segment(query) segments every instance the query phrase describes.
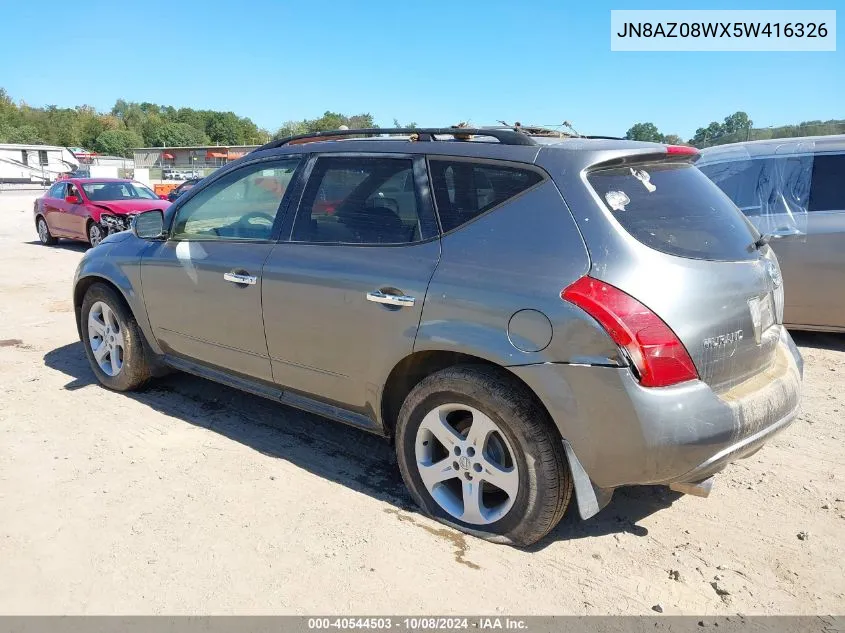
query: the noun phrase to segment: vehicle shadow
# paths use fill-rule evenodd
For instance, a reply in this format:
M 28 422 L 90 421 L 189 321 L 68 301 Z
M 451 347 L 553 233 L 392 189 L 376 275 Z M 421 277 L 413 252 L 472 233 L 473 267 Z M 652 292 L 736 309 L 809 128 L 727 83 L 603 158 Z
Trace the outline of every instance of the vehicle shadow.
M 789 331 L 795 343 L 800 347 L 807 347 L 815 349 L 823 349 L 833 351 L 845 351 L 845 334 L 837 333 L 802 331 Z
M 69 250 L 83 253 L 90 248 L 90 244 L 83 242 L 60 238 L 57 244 L 53 246 L 45 246 L 38 240 L 34 240 L 23 242 L 24 244 L 37 246 L 43 248 L 57 248 L 65 250 Z
M 417 509 L 404 487 L 391 445 L 383 438 L 253 395 L 187 374 L 175 373 L 154 381 L 144 391 L 123 394 L 167 415 L 215 432 L 271 457 L 282 459 L 321 477 L 390 504 L 400 510 L 417 513 Z M 658 487 L 637 487 L 616 492 L 610 504 L 595 517 L 587 521 L 580 521 L 574 502 L 559 526 L 548 536 L 528 550 L 537 552 L 557 540 L 568 540 L 618 533 L 629 533 L 644 537 L 648 530 L 635 524 L 642 518 L 669 506 L 678 495 Z M 97 384 L 79 341 L 50 351 L 43 356 L 46 366 L 67 375 L 71 380 L 62 388 L 72 390 Z

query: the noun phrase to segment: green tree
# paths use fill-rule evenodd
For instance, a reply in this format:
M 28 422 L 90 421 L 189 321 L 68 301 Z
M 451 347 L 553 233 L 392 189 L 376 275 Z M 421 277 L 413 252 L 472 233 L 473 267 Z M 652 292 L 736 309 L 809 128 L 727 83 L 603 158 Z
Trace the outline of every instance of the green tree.
M 724 129 L 723 125 L 716 121 L 712 121 L 706 128 L 698 128 L 695 133 L 694 137 L 688 143 L 697 147 L 703 147 L 714 144 L 714 142 L 724 135 Z
M 205 127 L 205 132 L 211 142 L 226 145 L 242 144 L 243 140 L 243 129 L 239 119 L 233 112 L 212 112 L 209 117 Z
M 745 132 L 753 127 L 753 123 L 745 112 L 739 111 L 725 118 L 722 127 L 723 134 L 732 134 L 740 132 Z
M 309 132 L 305 121 L 287 121 L 279 128 L 273 136 L 274 140 L 305 134 Z
M 659 142 L 663 142 L 664 137 L 652 122 L 634 124 L 626 133 L 625 138 L 629 140 Z
M 94 145 L 94 149 L 98 152 L 105 155 L 118 156 L 126 157 L 129 153 L 130 149 L 143 146 L 143 139 L 139 134 L 131 130 L 107 130 L 98 137 Z
M 675 134 L 668 134 L 663 137 L 663 142 L 670 145 L 676 145 L 683 144 L 681 137 Z
M 207 144 L 208 140 L 204 133 L 188 124 L 184 123 L 167 123 L 156 129 L 151 140 L 151 146 L 158 147 L 198 146 Z
M 26 125 L 15 127 L 0 123 L 0 142 L 7 143 L 36 144 L 43 144 L 44 140 L 39 134 L 38 129 L 34 126 L 30 125 Z

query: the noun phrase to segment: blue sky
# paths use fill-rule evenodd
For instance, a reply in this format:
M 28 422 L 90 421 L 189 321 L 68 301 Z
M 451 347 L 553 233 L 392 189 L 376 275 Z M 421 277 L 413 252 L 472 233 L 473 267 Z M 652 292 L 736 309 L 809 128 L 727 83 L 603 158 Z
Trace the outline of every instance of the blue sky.
M 610 53 L 610 9 L 712 9 L 835 9 L 838 1 L 825 0 L 808 8 L 796 1 L 732 2 L 713 0 L 694 3 L 651 0 L 647 2 L 550 0 L 515 2 L 455 0 L 330 2 L 290 2 L 283 0 L 119 3 L 88 0 L 68 3 L 4 2 L 0 43 L 0 84 L 11 96 L 37 106 L 89 104 L 107 111 L 117 99 L 234 111 L 273 131 L 285 120 L 317 117 L 327 109 L 348 114 L 371 112 L 378 124 L 391 125 L 394 117 L 424 125 L 448 125 L 464 119 L 480 125 L 503 120 L 548 125 L 570 120 L 581 133 L 621 135 L 636 121 L 653 121 L 662 132 L 690 137 L 696 128 L 744 109 L 759 127 L 816 119 L 845 118 L 845 43 L 840 35 L 836 53 Z

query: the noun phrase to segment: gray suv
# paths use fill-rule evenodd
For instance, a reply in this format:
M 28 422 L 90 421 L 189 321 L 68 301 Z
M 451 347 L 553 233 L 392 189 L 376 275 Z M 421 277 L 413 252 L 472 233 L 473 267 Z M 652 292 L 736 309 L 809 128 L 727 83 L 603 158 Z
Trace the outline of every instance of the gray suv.
M 391 130 L 406 136 L 385 138 L 386 130 L 339 131 L 272 142 L 217 171 L 163 212 L 138 214 L 132 231 L 112 235 L 84 255 L 74 279 L 74 302 L 79 333 L 94 373 L 106 388 L 131 391 L 167 368 L 186 371 L 391 438 L 405 483 L 423 512 L 456 528 L 498 542 L 527 546 L 546 535 L 563 516 L 573 492 L 583 519 L 598 513 L 619 486 L 654 483 L 706 497 L 714 474 L 731 461 L 751 454 L 793 420 L 799 405 L 803 361 L 782 323 L 783 290 L 776 256 L 725 195 L 692 165 L 697 156 L 691 148 L 590 138 L 538 139 L 516 130 Z

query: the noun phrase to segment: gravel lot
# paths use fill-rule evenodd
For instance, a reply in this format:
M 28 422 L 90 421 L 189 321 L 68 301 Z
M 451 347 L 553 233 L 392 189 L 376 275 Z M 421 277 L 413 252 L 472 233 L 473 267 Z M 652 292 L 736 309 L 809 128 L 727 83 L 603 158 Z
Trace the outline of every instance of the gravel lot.
M 33 196 L 2 193 L 0 205 L 0 613 L 96 614 L 187 613 L 552 614 L 648 614 L 659 603 L 666 614 L 801 614 L 845 612 L 845 429 L 845 336 L 795 334 L 806 360 L 804 405 L 800 419 L 757 454 L 720 474 L 710 499 L 683 497 L 659 488 L 623 489 L 597 517 L 582 523 L 571 509 L 554 533 L 529 551 L 494 545 L 455 532 L 418 515 L 406 495 L 389 445 L 376 437 L 190 376 L 173 375 L 139 394 L 116 394 L 97 386 L 77 337 L 70 298 L 72 274 L 85 246 L 64 241 L 52 249 L 38 244 L 31 214 Z

